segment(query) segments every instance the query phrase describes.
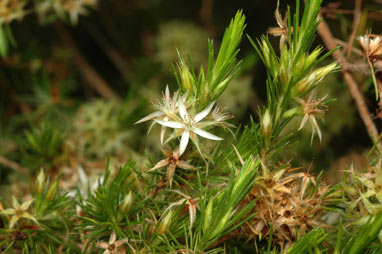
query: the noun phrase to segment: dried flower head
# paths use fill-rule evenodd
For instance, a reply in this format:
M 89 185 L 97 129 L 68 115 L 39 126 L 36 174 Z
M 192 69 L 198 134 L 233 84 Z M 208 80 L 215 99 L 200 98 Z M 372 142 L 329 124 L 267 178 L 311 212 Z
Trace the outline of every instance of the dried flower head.
M 294 169 L 284 168 L 271 173 L 263 165 L 263 170 L 262 174 L 258 179 L 248 198 L 247 202 L 257 199 L 256 205 L 251 213 L 256 213 L 256 216 L 245 224 L 242 228 L 241 234 L 245 234 L 249 239 L 257 237 L 269 239 L 272 224 L 273 240 L 285 249 L 303 235 L 316 227 L 327 227 L 327 225 L 320 220 L 325 213 L 324 207 L 328 202 L 331 197 L 325 195 L 328 189 L 327 185 L 318 184 L 313 176 L 307 173 L 293 173 Z
M 362 48 L 363 48 L 365 54 L 368 59 L 373 60 L 382 59 L 382 37 L 377 35 L 362 35 L 364 36 L 359 36 L 358 39 Z
M 280 36 L 280 49 L 281 51 L 285 43 L 288 39 L 288 31 L 287 18 L 287 14 L 283 19 L 279 11 L 279 0 L 277 2 L 277 5 L 275 13 L 276 20 L 279 26 L 280 27 L 273 27 L 268 30 L 268 34 L 271 34 L 275 36 Z
M 172 185 L 173 176 L 177 167 L 185 169 L 195 170 L 197 169 L 193 166 L 187 163 L 186 161 L 180 160 L 179 150 L 173 151 L 175 152 L 162 150 L 162 151 L 166 157 L 167 158 L 160 161 L 152 168 L 147 172 L 153 171 L 157 169 L 162 167 L 167 166 L 167 179 L 171 189 Z
M 170 209 L 176 206 L 178 206 L 184 204 L 188 208 L 189 214 L 190 224 L 190 228 L 192 228 L 196 218 L 196 209 L 200 209 L 198 202 L 200 198 L 193 198 L 179 191 L 174 190 L 172 191 L 182 196 L 183 198 L 175 202 L 171 203 L 167 209 L 165 210 L 163 214 L 164 214 Z
M 98 242 L 96 247 L 101 248 L 106 250 L 102 253 L 105 254 L 125 254 L 126 252 L 127 251 L 123 248 L 123 244 L 124 244 L 128 242 L 128 240 L 127 238 L 120 240 L 116 241 L 117 237 L 116 233 L 114 232 L 113 232 L 110 237 L 109 242 Z

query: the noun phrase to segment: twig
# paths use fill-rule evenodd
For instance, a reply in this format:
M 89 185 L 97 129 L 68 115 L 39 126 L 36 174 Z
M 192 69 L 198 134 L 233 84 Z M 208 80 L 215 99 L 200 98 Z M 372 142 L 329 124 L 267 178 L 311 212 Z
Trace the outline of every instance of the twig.
M 55 22 L 55 28 L 60 36 L 62 40 L 67 46 L 67 47 L 71 49 L 73 56 L 75 62 L 78 66 L 89 86 L 96 90 L 102 97 L 109 99 L 121 99 L 110 87 L 107 83 L 94 69 L 87 61 L 78 48 L 75 42 L 71 37 L 67 30 L 61 22 Z
M 362 94 L 355 80 L 350 71 L 343 68 L 342 70 L 345 81 L 348 87 L 350 92 L 356 103 L 356 106 L 367 130 L 370 137 L 373 142 L 377 142 L 379 137 L 379 133 L 374 122 L 373 121 Z M 322 19 L 318 27 L 318 31 L 324 43 L 328 50 L 334 49 L 337 45 L 333 36 L 326 22 Z M 332 54 L 335 59 L 341 64 L 347 65 L 347 61 L 342 52 L 337 50 Z M 382 148 L 380 142 L 377 147 Z
M 351 54 L 351 51 L 354 39 L 359 25 L 361 14 L 362 0 L 355 0 L 355 6 L 353 19 L 353 23 L 352 32 L 349 38 L 347 46 L 347 53 L 346 57 L 349 58 Z
M 17 163 L 10 160 L 2 156 L 0 156 L 0 164 L 1 164 L 15 171 L 15 172 L 22 173 L 28 173 L 28 169 L 25 168 L 21 166 Z
M 351 50 L 355 53 L 360 56 L 364 56 L 364 54 L 360 49 L 353 47 L 351 47 Z M 348 44 L 345 42 L 336 38 L 333 40 L 339 45 L 345 47 L 347 47 Z

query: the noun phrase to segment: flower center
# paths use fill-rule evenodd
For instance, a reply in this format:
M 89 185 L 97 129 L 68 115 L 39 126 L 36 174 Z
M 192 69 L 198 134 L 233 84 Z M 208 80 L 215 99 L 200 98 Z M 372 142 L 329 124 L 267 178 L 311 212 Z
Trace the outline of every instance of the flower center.
M 110 251 L 116 250 L 115 249 L 115 244 L 110 244 L 107 249 Z

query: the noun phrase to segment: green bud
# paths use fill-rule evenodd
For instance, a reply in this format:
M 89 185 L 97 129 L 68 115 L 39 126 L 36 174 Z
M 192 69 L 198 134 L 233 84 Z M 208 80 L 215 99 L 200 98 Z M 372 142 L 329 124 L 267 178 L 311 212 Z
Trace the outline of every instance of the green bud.
M 186 91 L 191 90 L 192 87 L 194 83 L 193 76 L 191 72 L 189 70 L 188 66 L 182 61 L 181 60 L 179 69 L 180 73 L 180 77 L 182 86 Z
M 297 83 L 296 87 L 298 91 L 302 93 L 313 86 L 316 82 L 316 74 L 314 71 L 313 73 L 301 80 Z
M 49 188 L 46 195 L 46 199 L 51 201 L 52 200 L 53 200 L 55 196 L 58 189 L 59 181 L 57 180 L 55 181 L 54 181 L 52 185 Z
M 303 92 L 322 81 L 323 77 L 324 78 L 330 73 L 338 69 L 338 65 L 337 63 L 333 63 L 326 66 L 319 68 L 303 79 L 297 83 L 296 87 L 298 91 Z
M 305 63 L 305 68 L 309 67 L 310 65 L 314 63 L 315 60 L 316 62 L 317 57 L 321 54 L 322 50 L 322 48 L 321 47 L 317 47 L 316 49 L 307 56 Z
M 292 117 L 298 114 L 299 112 L 300 114 L 300 108 L 298 107 L 294 107 L 294 108 L 287 110 L 283 115 L 284 118 L 287 118 Z
M 119 210 L 125 213 L 127 213 L 130 209 L 132 205 L 133 201 L 133 195 L 131 191 L 125 196 L 125 197 L 122 201 L 119 208 L 121 209 Z
M 326 76 L 330 73 L 338 69 L 338 67 L 339 67 L 337 63 L 333 63 L 326 66 L 320 68 L 315 71 L 316 73 L 317 81 L 315 82 L 319 82 Z
M 262 117 L 261 124 L 261 133 L 264 135 L 270 135 L 272 131 L 272 124 L 270 115 L 268 109 L 267 109 Z
M 173 210 L 170 210 L 162 220 L 158 227 L 157 232 L 161 234 L 165 234 L 167 233 L 169 228 L 170 228 L 173 215 Z
M 44 171 L 45 170 L 41 169 L 39 174 L 36 180 L 35 188 L 35 192 L 38 194 L 42 194 L 44 192 L 45 186 L 45 176 Z
M 271 66 L 270 55 L 270 51 L 267 43 L 263 38 L 262 43 L 262 52 L 264 56 L 265 64 L 266 64 L 268 68 L 269 67 Z
M 306 57 L 303 53 L 296 63 L 294 67 L 293 65 L 293 75 L 297 76 L 301 74 L 304 70 L 306 61 Z
M 282 50 L 280 60 L 279 75 L 281 84 L 286 84 L 288 80 L 289 72 L 289 56 L 287 47 L 283 47 Z

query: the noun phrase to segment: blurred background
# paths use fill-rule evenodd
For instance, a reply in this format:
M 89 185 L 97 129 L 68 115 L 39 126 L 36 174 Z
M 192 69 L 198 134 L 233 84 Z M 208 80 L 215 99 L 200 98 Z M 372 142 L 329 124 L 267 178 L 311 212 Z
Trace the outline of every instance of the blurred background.
M 196 69 L 207 64 L 207 38 L 212 39 L 217 47 L 230 20 L 238 9 L 243 9 L 247 19 L 246 34 L 255 39 L 266 33 L 268 28 L 277 26 L 274 14 L 277 2 L 258 0 L 210 0 L 195 1 L 177 0 L 83 0 L 55 0 L 53 8 L 41 3 L 48 1 L 25 2 L 22 6 L 23 14 L 12 20 L 3 19 L 3 27 L 12 32 L 7 35 L 9 46 L 7 55 L 0 59 L 0 194 L 27 191 L 30 178 L 34 178 L 41 166 L 52 175 L 61 174 L 63 187 L 71 188 L 77 178 L 77 169 L 82 168 L 92 177 L 105 169 L 108 160 L 111 166 L 119 166 L 131 157 L 144 167 L 151 155 L 159 156 L 159 140 L 157 127 L 147 136 L 148 125 L 134 125 L 135 121 L 153 111 L 151 102 L 159 99 L 166 85 L 173 91 L 177 89 L 172 67 L 177 58 L 177 48 L 183 57 L 189 55 Z M 365 156 L 372 145 L 340 73 L 335 73 L 322 82 L 319 93 L 336 99 L 329 107 L 328 113 L 318 121 L 324 136 L 321 144 L 317 137 L 311 142 L 311 130 L 308 125 L 299 132 L 291 152 L 285 151 L 285 160 L 292 160 L 292 164 L 315 172 L 324 171 L 330 184 L 341 179 L 342 172 L 352 161 L 355 167 L 367 167 Z M 228 87 L 220 101 L 235 117 L 232 121 L 237 126 L 249 124 L 250 117 L 257 119 L 257 109 L 266 103 L 265 81 L 266 77 L 265 69 L 248 40 L 245 36 L 241 42 L 239 58 L 244 60 L 240 73 Z M 336 38 L 346 42 L 352 28 L 354 2 L 350 0 L 323 2 L 323 16 L 328 22 Z M 364 0 L 363 6 L 362 26 L 358 32 L 371 31 L 377 34 L 381 32 L 382 13 L 380 0 Z M 375 97 L 372 84 L 368 77 L 360 73 L 357 77 L 366 97 L 370 111 L 377 117 Z M 280 0 L 280 12 L 284 15 L 288 4 L 293 12 L 295 1 Z M 297 130 L 301 120 L 297 118 L 288 131 Z M 270 35 L 274 48 L 278 50 L 279 38 Z M 20 0 L 3 0 L 9 5 L 24 3 Z M 6 7 L 0 5 L 0 15 L 6 15 Z M 322 44 L 317 36 L 315 45 Z M 377 119 L 376 124 L 381 127 L 381 120 Z

